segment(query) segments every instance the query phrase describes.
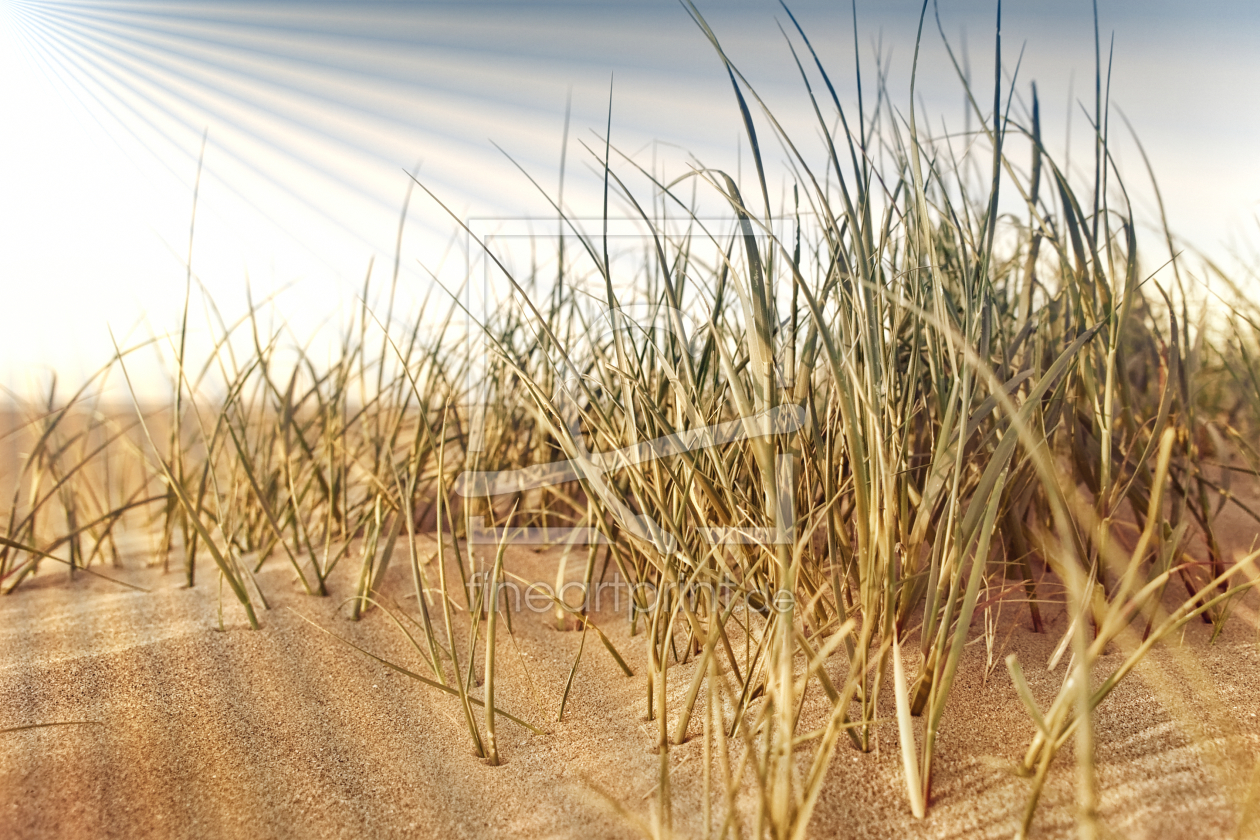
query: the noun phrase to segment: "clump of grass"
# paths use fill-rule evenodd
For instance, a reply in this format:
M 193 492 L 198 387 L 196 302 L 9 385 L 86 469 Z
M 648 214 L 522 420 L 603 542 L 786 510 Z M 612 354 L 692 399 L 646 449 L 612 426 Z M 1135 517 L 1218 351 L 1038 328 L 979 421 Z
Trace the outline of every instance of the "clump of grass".
M 730 77 L 758 178 L 750 196 L 726 173 L 705 166 L 667 183 L 618 152 L 608 135 L 587 151 L 651 239 L 651 264 L 633 287 L 614 275 L 606 243 L 561 215 L 584 253 L 599 303 L 552 289 L 546 308 L 530 297 L 541 290 L 500 263 L 520 311 L 482 324 L 498 354 L 489 402 L 530 410 L 499 415 L 477 467 L 515 467 L 520 434 L 545 439 L 578 464 L 593 450 L 620 450 L 794 404 L 809 419 L 795 435 L 757 434 L 665 458 L 586 473 L 567 495 L 594 505 L 584 520 L 599 528 L 626 578 L 667 594 L 648 607 L 648 717 L 660 722 L 661 775 L 653 834 L 669 833 L 668 752 L 694 713 L 700 677 L 688 691 L 675 738 L 663 727 L 671 663 L 698 656 L 696 675 L 710 674 L 719 638 L 729 643 L 731 614 L 715 605 L 696 607 L 692 594 L 730 582 L 749 602 L 776 606 L 739 628 L 752 657 L 742 670 L 732 654 L 725 663 L 738 682 L 728 736 L 744 733 L 758 797 L 755 835 L 796 836 L 803 832 L 836 744 L 845 735 L 859 751 L 872 749 L 879 700 L 891 655 L 909 803 L 917 816 L 930 808 L 935 747 L 981 587 L 994 563 L 1025 587 L 1030 622 L 1042 631 L 1033 563 L 1046 564 L 1065 588 L 1072 626 L 1061 646 L 1074 652 L 1058 702 L 1042 721 L 1024 767 L 1043 773 L 1060 744 L 1076 735 L 1081 835 L 1098 832 L 1091 720 L 1093 709 L 1158 639 L 1194 616 L 1220 621 L 1231 597 L 1255 583 L 1250 559 L 1228 565 L 1221 555 L 1195 444 L 1210 424 L 1192 387 L 1208 332 L 1192 324 L 1183 287 L 1165 290 L 1142 274 L 1133 212 L 1110 159 L 1103 95 L 1097 96 L 1095 182 L 1079 193 L 1042 144 L 1035 89 L 1028 109 L 998 83 L 989 110 L 965 89 L 982 128 L 971 141 L 990 152 L 989 181 L 974 185 L 948 139 L 922 131 L 913 105 L 902 121 L 881 86 L 875 112 L 848 115 L 796 18 L 789 41 L 824 135 L 825 177 L 798 148 L 726 54 L 696 7 L 688 8 Z M 829 725 L 812 742 L 808 773 L 798 782 L 796 768 L 801 655 L 833 704 Z M 792 235 L 778 236 L 754 107 L 783 149 L 795 182 Z M 1132 635 L 1140 641 L 1098 692 L 1090 687 L 1098 656 L 1108 643 Z M 708 187 L 728 207 L 729 226 L 703 218 L 682 187 Z M 806 633 L 850 659 L 844 683 L 831 684 Z M 911 680 L 898 638 L 917 625 L 923 665 Z M 761 537 L 736 546 L 714 545 L 712 528 L 759 527 Z M 1190 598 L 1173 614 L 1162 614 L 1160 597 L 1172 577 L 1180 576 Z M 1132 552 L 1120 551 L 1116 528 L 1129 505 L 1142 535 Z M 569 323 L 610 323 L 598 342 L 564 341 Z M 1207 565 L 1190 560 L 1183 538 L 1192 523 L 1206 536 Z M 627 300 L 655 312 L 669 328 L 627 324 Z M 998 213 L 1002 191 L 1019 196 L 1027 221 Z M 652 202 L 635 199 L 631 176 L 649 184 Z M 1031 155 L 1028 169 L 1013 159 L 1016 144 Z M 999 24 L 994 78 L 1003 71 Z M 677 314 L 701 326 L 688 335 Z M 920 746 L 912 717 L 923 716 Z
M 16 439 L 28 437 L 20 466 L 8 479 L 13 483 L 11 501 L 0 537 L 0 584 L 7 595 L 38 570 L 41 561 L 50 560 L 66 565 L 71 578 L 80 573 L 110 577 L 90 567 L 107 559 L 118 565 L 119 551 L 114 534 L 124 520 L 159 500 L 152 496 L 147 482 L 135 475 L 131 428 L 101 408 L 95 387 L 108 375 L 111 365 L 94 374 L 67 400 L 58 399 L 56 378 L 49 382 L 47 396 L 35 405 L 24 405 L 12 394 L 10 411 L 18 425 L 5 434 L 9 446 L 20 446 Z
M 889 678 L 909 811 L 920 819 L 933 807 L 933 769 L 949 702 L 983 589 L 1005 579 L 1036 633 L 1048 630 L 1039 606 L 1061 585 L 1070 620 L 1050 666 L 1069 656 L 1060 690 L 1048 710 L 1037 707 L 1015 657 L 1006 665 L 1036 731 L 1018 770 L 1032 779 L 1021 832 L 1027 832 L 1053 760 L 1075 738 L 1080 836 L 1099 835 L 1093 711 L 1161 639 L 1198 617 L 1223 627 L 1234 598 L 1256 583 L 1255 555 L 1227 563 L 1214 530 L 1215 517 L 1234 496 L 1204 468 L 1204 449 L 1248 464 L 1228 471 L 1260 475 L 1260 456 L 1250 441 L 1260 424 L 1260 314 L 1240 296 L 1222 331 L 1197 320 L 1175 252 L 1169 284 L 1140 257 L 1133 208 L 1112 163 L 1102 65 L 1096 70 L 1094 181 L 1075 184 L 1042 143 L 1037 92 L 1022 100 L 1017 72 L 983 104 L 958 72 L 979 128 L 960 157 L 957 137 L 928 133 L 912 99 L 903 117 L 880 76 L 875 103 L 848 110 L 791 10 L 784 36 L 819 124 L 821 153 L 801 149 L 729 57 L 696 6 L 686 6 L 728 76 L 755 166 L 752 190 L 727 172 L 698 164 L 674 180 L 642 166 L 606 133 L 586 149 L 604 183 L 603 235 L 590 234 L 553 199 L 562 233 L 555 263 L 518 271 L 477 240 L 508 286 L 501 304 L 468 319 L 490 349 L 484 371 L 463 353 L 460 291 L 402 320 L 393 313 L 398 259 L 381 320 L 369 305 L 372 271 L 332 363 L 321 366 L 283 329 L 265 335 L 257 306 L 221 333 L 199 371 L 186 355 L 187 314 L 173 350 L 173 401 L 165 448 L 140 412 L 148 454 L 103 420 L 72 436 L 53 397 L 30 420 L 38 440 L 19 477 L 31 502 L 15 498 L 0 551 L 0 577 L 11 591 L 41 558 L 65 548 L 72 571 L 89 566 L 127 510 L 166 499 L 157 522 L 164 553 L 182 532 L 187 583 L 195 584 L 198 555 L 208 554 L 255 627 L 256 571 L 274 556 L 312 597 L 328 595 L 332 569 L 358 552 L 348 614 L 356 620 L 378 603 L 385 572 L 401 540 L 409 562 L 416 610 L 381 609 L 409 639 L 429 676 L 384 663 L 457 699 L 476 754 L 497 765 L 496 715 L 505 715 L 494 694 L 504 553 L 513 529 L 574 527 L 589 542 L 581 587 L 590 591 L 600 553 L 633 588 L 628 621 L 647 649 L 643 707 L 656 732 L 659 777 L 651 820 L 624 813 L 652 837 L 673 832 L 669 750 L 692 736 L 703 738 L 703 828 L 712 835 L 803 837 L 837 749 L 873 750 Z M 645 232 L 646 257 L 623 277 L 609 251 L 608 223 L 614 199 Z M 561 721 L 589 629 L 628 676 L 633 669 L 583 608 L 555 599 L 557 625 L 584 633 L 559 706 Z M 489 600 L 468 585 L 480 562 L 475 515 L 494 529 Z M 767 137 L 781 148 L 793 198 L 775 205 L 766 162 Z M 816 731 L 801 732 L 803 698 L 816 682 L 829 710 Z M 671 706 L 669 684 L 680 664 L 693 666 L 686 690 Z M 107 492 L 83 482 L 94 457 L 108 466 Z M 113 454 L 141 463 L 140 479 L 122 480 Z M 1100 674 L 1099 657 L 1112 644 L 1125 654 L 1120 665 Z M 437 527 L 434 556 L 421 560 L 422 528 Z M 1164 608 L 1170 582 L 1187 590 L 1178 607 Z M 1130 517 L 1139 537 L 1129 549 L 1118 534 Z M 998 17 L 994 79 L 1005 73 Z M 512 469 L 517 485 L 475 477 Z M 47 511 L 58 508 L 59 536 L 48 536 Z M 1204 559 L 1188 545 L 1192 532 L 1204 536 Z M 843 651 L 841 678 L 826 665 Z M 1198 388 L 1203 376 L 1230 388 Z

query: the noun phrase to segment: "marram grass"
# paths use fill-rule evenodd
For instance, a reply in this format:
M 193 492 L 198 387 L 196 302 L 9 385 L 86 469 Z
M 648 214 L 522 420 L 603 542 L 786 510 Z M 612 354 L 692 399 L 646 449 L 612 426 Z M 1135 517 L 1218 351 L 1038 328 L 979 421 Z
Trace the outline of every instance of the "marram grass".
M 0 584 L 13 594 L 42 561 L 105 576 L 121 528 L 157 533 L 159 562 L 177 557 L 191 586 L 206 556 L 256 628 L 268 603 L 253 576 L 263 563 L 288 563 L 307 594 L 344 598 L 354 619 L 378 605 L 413 645 L 426 673 L 385 664 L 453 698 L 477 755 L 498 764 L 497 716 L 535 727 L 495 706 L 496 642 L 503 630 L 495 592 L 512 528 L 585 528 L 600 539 L 563 562 L 583 562 L 586 588 L 600 559 L 639 587 L 627 619 L 648 644 L 645 714 L 656 732 L 660 772 L 650 817 L 613 797 L 613 805 L 648 837 L 672 836 L 669 754 L 697 718 L 703 731 L 704 830 L 709 837 L 803 837 L 837 749 L 869 750 L 890 679 L 908 809 L 918 818 L 932 811 L 934 762 L 942 728 L 968 725 L 945 714 L 981 597 L 994 577 L 1008 582 L 1006 604 L 1042 632 L 1041 604 L 1061 598 L 1071 618 L 1053 661 L 1067 657 L 1062 686 L 1049 708 L 1037 706 L 1014 654 L 1005 664 L 1035 731 L 1019 769 L 1031 780 L 1020 836 L 1027 832 L 1051 763 L 1073 741 L 1080 837 L 1100 837 L 1093 711 L 1158 643 L 1194 619 L 1224 625 L 1235 597 L 1256 583 L 1255 555 L 1230 563 L 1213 529 L 1222 505 L 1240 502 L 1205 465 L 1206 448 L 1260 471 L 1260 312 L 1240 291 L 1223 324 L 1207 324 L 1178 254 L 1141 255 L 1133 210 L 1110 157 L 1106 100 L 1096 99 L 1094 182 L 1077 184 L 1042 145 L 1036 88 L 1025 101 L 1016 78 L 985 97 L 963 85 L 978 125 L 965 167 L 951 138 L 931 136 L 914 100 L 895 104 L 881 82 L 875 104 L 848 111 L 795 17 L 785 34 L 817 119 L 822 149 L 808 150 L 784 130 L 692 4 L 687 7 L 731 83 L 753 161 L 752 188 L 725 171 L 699 166 L 668 182 L 620 151 L 609 134 L 587 149 L 609 195 L 637 221 L 649 246 L 632 276 L 618 276 L 607 242 L 554 205 L 568 245 L 547 268 L 504 272 L 510 299 L 482 314 L 464 310 L 464 289 L 436 289 L 411 317 L 363 308 L 326 365 L 282 331 L 266 334 L 257 307 L 223 331 L 198 368 L 186 350 L 187 312 L 168 351 L 174 373 L 171 406 L 124 421 L 93 404 L 94 386 L 133 357 L 128 348 L 77 394 L 23 405 L 25 449 L 0 543 Z M 569 459 L 576 465 L 561 483 L 488 499 L 461 497 L 460 473 L 513 469 Z M 415 591 L 414 609 L 381 604 L 377 588 L 399 546 Z M 633 670 L 589 615 L 555 598 L 556 622 L 593 634 L 628 675 Z M 468 584 L 480 559 L 472 517 L 492 528 L 490 604 Z M 824 693 L 832 713 L 818 732 L 799 731 L 801 700 L 810 688 Z M 775 201 L 765 163 L 771 144 L 784 156 L 791 201 Z M 665 457 L 593 458 L 659 439 L 678 443 Z M 329 575 L 339 563 L 358 564 L 353 592 L 329 592 Z M 490 349 L 484 371 L 466 352 L 468 319 Z M 1255 813 L 1256 785 L 1236 796 L 1240 837 Z M 696 660 L 685 692 L 669 693 L 675 663 Z M 437 527 L 436 557 L 420 557 L 419 530 Z M 473 396 L 492 407 L 472 446 Z M 735 543 L 711 540 L 713 528 L 753 535 Z M 787 434 L 755 419 L 799 417 Z M 993 56 L 999 80 L 1004 66 L 999 22 Z M 1140 534 L 1131 550 L 1117 535 L 1123 524 Z M 1207 556 L 1193 556 L 1188 538 L 1202 533 Z M 847 663 L 836 680 L 823 665 L 834 656 Z M 1119 666 L 1098 661 L 1107 648 L 1121 651 Z M 469 373 L 481 376 L 482 393 L 468 393 Z M 700 214 L 697 194 L 722 210 Z M 576 660 L 557 714 L 563 720 Z

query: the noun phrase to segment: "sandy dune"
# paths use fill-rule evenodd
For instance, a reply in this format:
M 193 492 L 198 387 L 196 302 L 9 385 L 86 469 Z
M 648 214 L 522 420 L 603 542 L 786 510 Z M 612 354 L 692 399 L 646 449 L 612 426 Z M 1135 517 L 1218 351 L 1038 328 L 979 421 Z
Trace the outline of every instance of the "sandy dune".
M 0 728 L 60 721 L 91 722 L 0 734 L 0 835 L 18 838 L 117 837 L 629 837 L 635 833 L 590 786 L 592 782 L 647 818 L 654 799 L 656 725 L 646 723 L 645 647 L 607 602 L 597 619 L 637 673 L 625 678 L 593 636 L 589 638 L 562 724 L 554 719 L 581 633 L 555 631 L 545 614 L 514 613 L 513 636 L 501 635 L 498 705 L 547 731 L 541 736 L 500 720 L 501 768 L 475 758 L 457 700 L 384 668 L 305 622 L 301 615 L 411 670 L 427 674 L 421 659 L 380 609 L 352 623 L 338 598 L 305 597 L 279 560 L 258 577 L 273 606 L 253 633 L 230 597 L 222 601 L 227 631 L 217 631 L 219 600 L 210 567 L 195 590 L 181 588 L 179 575 L 141 569 L 110 573 L 153 590 L 147 595 L 82 575 L 70 583 L 64 571 L 50 569 L 0 604 Z M 1228 837 L 1236 820 L 1230 792 L 1252 772 L 1246 757 L 1260 754 L 1260 655 L 1254 630 L 1238 619 L 1213 646 L 1199 622 L 1117 690 L 1098 711 L 1098 755 L 1105 821 L 1129 838 Z M 1010 837 L 1020 816 L 1028 783 L 1009 772 L 1033 733 L 1000 660 L 1017 651 L 1040 703 L 1048 704 L 1064 672 L 1046 673 L 1046 662 L 1065 625 L 1062 606 L 1047 606 L 1048 634 L 1031 633 L 1023 607 L 1007 603 L 988 680 L 983 640 L 969 647 L 943 723 L 931 808 L 925 822 L 913 821 L 904 798 L 894 724 L 882 727 L 877 751 L 864 755 L 841 743 L 811 827 L 817 837 Z M 673 749 L 675 829 L 700 836 L 700 737 Z M 1050 838 L 1073 834 L 1071 751 L 1058 759 L 1035 823 L 1035 836 Z M 531 580 L 554 580 L 555 556 L 521 548 L 508 551 L 511 571 Z M 406 605 L 412 582 L 401 561 L 388 576 L 384 591 Z M 826 700 L 815 687 L 807 699 L 801 730 L 818 725 Z M 1177 663 L 1179 650 L 1189 650 L 1213 684 L 1204 688 Z M 682 695 L 694 665 L 671 668 L 670 695 Z M 351 591 L 349 566 L 334 576 L 334 593 Z M 1181 699 L 1169 711 L 1159 702 L 1167 682 Z M 842 652 L 830 664 L 834 675 L 845 669 Z

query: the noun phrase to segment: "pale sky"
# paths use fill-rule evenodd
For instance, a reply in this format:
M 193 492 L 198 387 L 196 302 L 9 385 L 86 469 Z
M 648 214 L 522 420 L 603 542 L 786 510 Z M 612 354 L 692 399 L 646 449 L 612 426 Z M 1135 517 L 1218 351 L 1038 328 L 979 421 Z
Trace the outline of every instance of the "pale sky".
M 598 181 L 579 142 L 604 131 L 612 79 L 612 140 L 648 165 L 653 154 L 679 161 L 679 146 L 711 165 L 735 170 L 740 122 L 729 83 L 703 35 L 674 0 L 611 2 L 60 2 L 0 0 L 0 282 L 4 316 L 0 337 L 0 383 L 23 392 L 55 370 L 70 381 L 109 358 L 109 328 L 133 340 L 176 327 L 183 293 L 192 189 L 203 130 L 208 132 L 193 248 L 192 268 L 228 318 L 242 311 L 247 279 L 257 300 L 285 287 L 276 307 L 301 332 L 340 318 L 359 292 L 371 257 L 378 291 L 388 280 L 400 210 L 411 168 L 463 218 L 550 214 L 545 203 L 495 143 L 552 191 L 558 176 L 566 96 L 573 96 L 566 203 L 576 215 L 598 216 Z M 1229 243 L 1260 243 L 1255 217 L 1260 207 L 1260 14 L 1245 2 L 1102 2 L 1098 5 L 1105 63 L 1114 31 L 1111 98 L 1133 121 L 1157 170 L 1174 229 L 1205 252 L 1222 257 Z M 1089 0 L 1043 3 L 1010 1 L 1003 9 L 1003 58 L 1009 73 L 1024 47 L 1018 90 L 1038 82 L 1048 147 L 1062 158 L 1071 96 L 1092 107 L 1094 27 Z M 806 147 L 818 146 L 812 115 L 776 20 L 790 26 L 777 2 L 698 2 L 733 60 Z M 875 44 L 891 56 L 890 87 L 904 110 L 918 2 L 857 3 L 864 92 L 872 96 Z M 847 3 L 804 0 L 791 6 L 818 49 L 846 107 L 856 107 L 852 23 Z M 428 282 L 420 263 L 437 270 L 455 226 L 430 199 L 415 195 L 401 251 L 404 296 L 419 297 Z M 991 90 L 995 3 L 940 0 L 942 24 L 956 47 L 966 41 L 976 88 Z M 962 92 L 930 23 L 921 58 L 920 91 L 934 130 L 963 128 Z M 1122 122 L 1112 117 L 1117 159 L 1142 212 L 1151 213 L 1149 184 Z M 1074 165 L 1084 165 L 1090 129 L 1078 105 L 1072 118 Z M 459 252 L 448 256 L 446 268 L 464 265 Z

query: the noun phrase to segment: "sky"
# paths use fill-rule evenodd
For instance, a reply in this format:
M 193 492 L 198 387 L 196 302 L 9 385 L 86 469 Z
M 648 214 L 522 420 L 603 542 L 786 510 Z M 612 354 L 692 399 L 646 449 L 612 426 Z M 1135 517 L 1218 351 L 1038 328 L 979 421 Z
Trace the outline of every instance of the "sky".
M 371 300 L 378 306 L 398 251 L 400 295 L 417 301 L 430 286 L 429 273 L 458 273 L 466 263 L 449 213 L 418 189 L 410 198 L 399 249 L 399 220 L 413 172 L 459 219 L 550 218 L 549 204 L 530 179 L 552 193 L 558 184 L 567 102 L 571 111 L 564 204 L 578 217 L 599 215 L 600 179 L 589 151 L 611 118 L 611 141 L 643 164 L 683 171 L 686 152 L 712 166 L 742 170 L 748 159 L 730 84 L 703 34 L 676 0 L 616 2 L 216 2 L 0 0 L 0 385 L 25 395 L 55 374 L 72 384 L 110 358 L 112 335 L 124 345 L 170 334 L 180 321 L 196 186 L 191 265 L 195 280 L 229 321 L 254 300 L 270 299 L 299 334 L 347 320 L 373 260 Z M 1260 131 L 1260 16 L 1251 3 L 1099 0 L 1103 63 L 1111 60 L 1111 100 L 1137 130 L 1158 176 L 1172 227 L 1188 243 L 1221 261 L 1260 242 L 1260 161 L 1254 139 Z M 1088 161 L 1095 47 L 1092 2 L 1009 0 L 1002 9 L 1003 62 L 1023 97 L 1037 81 L 1048 150 L 1081 169 Z M 778 25 L 790 26 L 782 7 L 767 0 L 697 2 L 730 57 L 790 130 L 818 145 L 806 95 Z M 906 101 L 919 2 L 856 2 L 857 42 L 864 96 L 873 96 L 875 55 L 885 56 L 893 100 Z M 854 12 L 846 3 L 803 0 L 789 5 L 827 65 L 845 108 L 856 108 Z M 992 90 L 995 2 L 939 0 L 942 27 L 956 49 L 967 52 L 973 84 Z M 933 126 L 959 130 L 966 123 L 962 89 L 930 19 L 920 59 L 919 102 Z M 1112 126 L 1118 167 L 1131 188 L 1142 224 L 1154 221 L 1154 202 L 1139 155 L 1118 119 Z M 208 329 L 198 305 L 193 330 Z

